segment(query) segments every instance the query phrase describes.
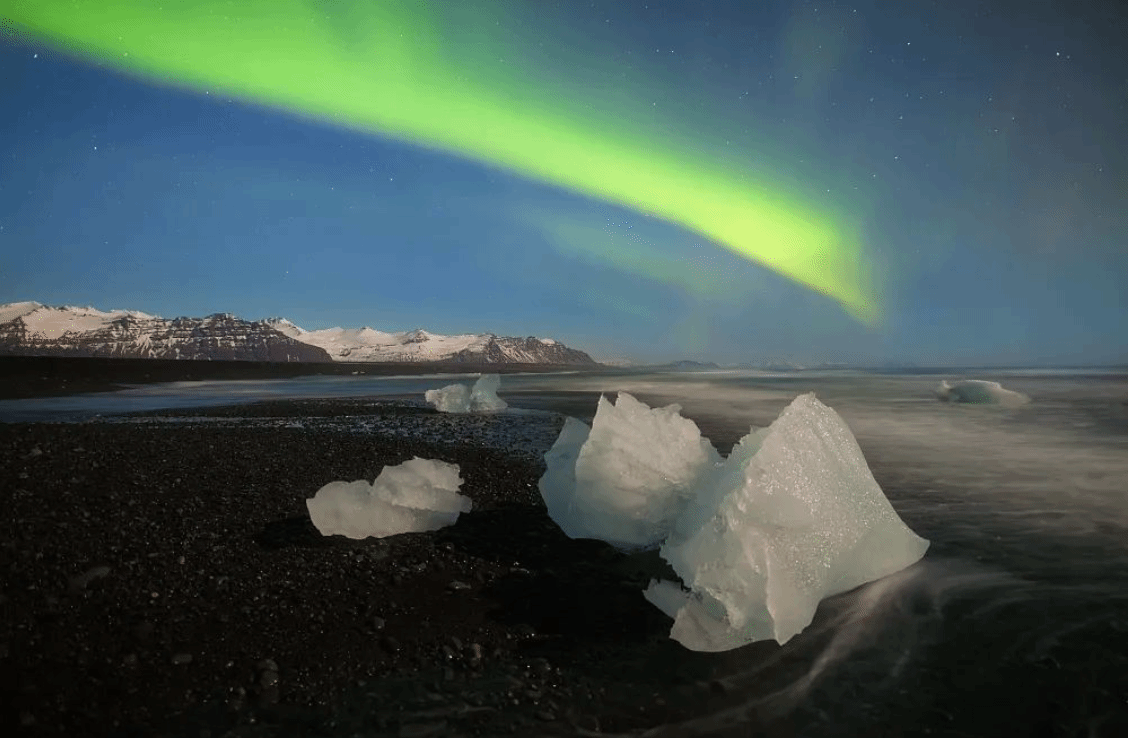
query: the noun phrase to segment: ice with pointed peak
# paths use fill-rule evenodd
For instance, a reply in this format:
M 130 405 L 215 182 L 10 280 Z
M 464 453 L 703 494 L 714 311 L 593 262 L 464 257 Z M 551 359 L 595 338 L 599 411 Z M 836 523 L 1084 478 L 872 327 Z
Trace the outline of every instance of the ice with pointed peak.
M 397 466 L 385 466 L 372 484 L 365 480 L 330 482 L 318 490 L 314 497 L 306 500 L 312 522 L 323 536 L 343 535 L 349 538 L 385 537 L 402 533 L 438 530 L 456 522 L 460 514 L 471 510 L 472 500 L 458 493 L 462 481 L 457 464 L 416 457 Z
M 507 403 L 496 394 L 500 386 L 500 377 L 496 374 L 481 375 L 471 390 L 469 399 L 470 411 L 475 412 L 498 412 L 507 408 Z
M 601 395 L 591 428 L 569 417 L 555 444 L 545 456 L 547 470 L 538 484 L 549 513 L 567 535 L 574 538 L 598 538 L 624 550 L 652 547 L 662 542 L 694 494 L 697 480 L 720 461 L 720 456 L 692 421 L 681 416 L 678 404 L 653 409 L 622 391 L 614 405 Z
M 614 407 L 602 398 L 591 428 L 570 417 L 545 459 L 547 469 L 539 484 L 550 515 L 568 536 L 599 538 L 625 550 L 661 543 L 660 552 L 683 581 L 652 583 L 643 596 L 674 619 L 670 636 L 692 651 L 723 651 L 768 638 L 784 643 L 809 625 L 820 600 L 904 569 L 922 558 L 929 544 L 905 525 L 877 484 L 851 431 L 839 415 L 810 394 L 798 396 L 769 427 L 751 430 L 723 461 L 676 405 L 654 410 L 622 392 Z
M 809 625 L 820 600 L 900 571 L 922 558 L 929 544 L 905 526 L 875 480 L 854 437 L 844 419 L 809 393 L 796 398 L 767 429 L 754 431 L 744 438 L 711 478 L 702 480 L 701 490 L 660 550 L 689 590 L 685 603 L 677 612 L 671 636 L 692 650 L 727 650 L 756 640 L 773 639 L 782 644 Z
M 1008 407 L 1015 407 L 1023 405 L 1029 402 L 1029 397 L 1021 393 L 1003 388 L 1000 383 L 986 380 L 961 380 L 951 383 L 943 379 L 935 391 L 936 397 L 942 401 L 957 403 L 982 404 L 996 404 Z
M 426 401 L 431 404 L 440 412 L 453 413 L 488 413 L 499 412 L 507 407 L 507 403 L 496 394 L 500 384 L 500 377 L 495 374 L 481 375 L 472 388 L 464 384 L 454 384 L 437 389 L 427 390 L 424 396 Z

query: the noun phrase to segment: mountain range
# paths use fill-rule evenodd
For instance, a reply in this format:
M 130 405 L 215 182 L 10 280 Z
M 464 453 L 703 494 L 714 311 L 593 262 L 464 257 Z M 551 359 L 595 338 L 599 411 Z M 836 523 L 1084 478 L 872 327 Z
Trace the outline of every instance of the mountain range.
M 211 360 L 239 360 L 281 362 L 444 362 L 478 364 L 598 365 L 589 355 L 551 339 L 506 337 L 487 334 L 439 335 L 421 329 L 393 334 L 369 328 L 306 330 L 283 318 L 249 321 L 225 312 L 199 318 L 181 317 L 170 319 L 130 310 L 101 311 L 92 307 L 53 307 L 34 302 L 0 304 L 0 354 Z

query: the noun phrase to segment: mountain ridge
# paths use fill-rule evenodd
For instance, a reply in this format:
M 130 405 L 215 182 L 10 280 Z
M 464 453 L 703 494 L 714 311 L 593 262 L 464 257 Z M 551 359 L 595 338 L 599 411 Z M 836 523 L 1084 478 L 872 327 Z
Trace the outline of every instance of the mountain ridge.
M 598 365 L 588 354 L 550 339 L 533 337 L 500 337 L 493 333 L 447 336 L 420 329 L 398 333 L 385 332 L 366 326 L 359 329 L 335 328 L 307 331 L 282 316 L 251 322 L 230 313 L 214 313 L 202 318 L 180 317 L 168 319 L 138 311 L 69 306 L 54 307 L 31 301 L 0 304 L 0 354 L 22 355 L 301 362 L 424 363 Z

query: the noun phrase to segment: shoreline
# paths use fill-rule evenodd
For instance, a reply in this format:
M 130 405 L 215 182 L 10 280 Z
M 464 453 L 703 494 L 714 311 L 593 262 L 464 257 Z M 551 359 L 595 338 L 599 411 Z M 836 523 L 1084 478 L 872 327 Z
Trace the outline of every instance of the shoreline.
M 430 374 L 490 373 L 503 374 L 534 372 L 549 373 L 564 371 L 611 371 L 602 365 L 482 364 L 468 364 L 449 362 L 402 363 L 362 363 L 358 362 L 290 363 L 251 361 L 208 361 L 90 357 L 44 356 L 0 356 L 0 399 L 24 399 L 52 397 L 91 392 L 109 392 L 124 389 L 129 385 L 185 381 L 286 379 L 307 376 L 412 376 Z
M 0 648 L 5 722 L 36 735 L 352 735 L 567 735 L 635 731 L 687 720 L 727 698 L 712 682 L 720 672 L 779 648 L 765 643 L 725 654 L 690 653 L 668 638 L 670 621 L 641 597 L 655 563 L 620 553 L 600 542 L 567 539 L 547 515 L 536 486 L 543 462 L 473 444 L 475 416 L 444 416 L 425 409 L 370 403 L 369 412 L 391 418 L 423 414 L 449 425 L 447 443 L 309 426 L 278 427 L 162 422 L 113 422 L 0 424 L 0 488 L 12 490 L 0 548 L 0 568 L 9 573 L 0 601 Z M 318 534 L 303 503 L 328 481 L 366 479 L 415 455 L 457 463 L 474 508 L 449 529 L 357 541 Z M 246 405 L 268 418 L 312 417 L 299 400 Z M 357 400 L 318 401 L 326 414 L 357 417 Z

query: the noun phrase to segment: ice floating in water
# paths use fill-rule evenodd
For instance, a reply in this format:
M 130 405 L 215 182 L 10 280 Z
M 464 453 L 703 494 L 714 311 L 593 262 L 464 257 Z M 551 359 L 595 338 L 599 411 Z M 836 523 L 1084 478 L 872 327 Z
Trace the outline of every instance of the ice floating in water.
M 1021 393 L 1006 389 L 996 382 L 981 380 L 963 380 L 951 383 L 944 379 L 934 392 L 941 401 L 961 403 L 984 404 L 998 404 L 1010 407 L 1020 406 L 1029 402 L 1029 398 Z
M 692 422 L 679 416 L 677 405 L 655 411 L 621 392 L 616 407 L 602 399 L 591 429 L 571 418 L 546 458 L 547 470 L 539 485 L 551 516 L 570 537 L 598 537 L 622 548 L 662 541 L 661 553 L 682 579 L 685 588 L 673 582 L 653 582 L 644 596 L 675 620 L 670 636 L 692 650 L 722 651 L 767 638 L 784 643 L 808 625 L 820 600 L 901 570 L 920 559 L 929 545 L 904 525 L 876 483 L 849 428 L 837 414 L 810 394 L 798 397 L 770 427 L 749 432 L 723 463 Z
M 404 533 L 436 530 L 455 523 L 461 512 L 470 512 L 472 504 L 470 499 L 457 493 L 461 483 L 458 464 L 415 458 L 396 466 L 385 466 L 373 483 L 362 480 L 352 482 L 334 481 L 322 487 L 313 497 L 306 500 L 312 521 L 323 536 L 339 534 L 350 538 L 383 537 Z
M 425 392 L 425 400 L 441 412 L 454 413 L 485 412 L 496 412 L 504 410 L 508 404 L 496 394 L 501 381 L 497 374 L 481 375 L 472 388 L 462 384 L 455 384 Z
M 557 440 L 545 457 L 547 470 L 538 485 L 552 518 L 571 538 L 597 538 L 623 549 L 653 547 L 666 538 L 673 524 L 695 492 L 695 486 L 702 473 L 721 461 L 718 453 L 691 420 L 681 417 L 678 404 L 654 410 L 622 391 L 614 405 L 601 396 L 591 428 L 573 418 L 568 418 Z

